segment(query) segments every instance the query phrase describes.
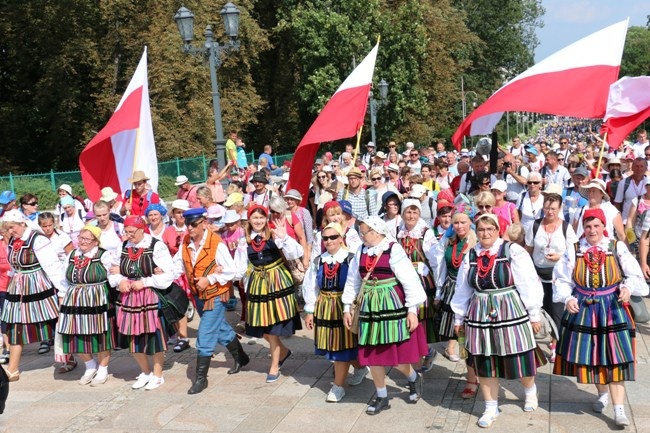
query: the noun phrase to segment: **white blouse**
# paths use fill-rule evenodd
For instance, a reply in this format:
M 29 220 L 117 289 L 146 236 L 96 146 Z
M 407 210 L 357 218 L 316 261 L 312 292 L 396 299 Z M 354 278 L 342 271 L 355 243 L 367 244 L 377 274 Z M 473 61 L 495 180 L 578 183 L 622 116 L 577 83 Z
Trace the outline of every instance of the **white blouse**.
M 168 288 L 174 280 L 174 276 L 173 272 L 174 266 L 172 258 L 167 247 L 161 240 L 154 244 L 153 255 L 154 264 L 163 271 L 161 274 L 154 274 L 151 276 L 140 279 L 145 287 L 164 289 Z M 145 233 L 143 238 L 138 244 L 133 244 L 131 241 L 127 242 L 126 248 L 130 247 L 139 248 L 146 248 L 150 247 L 153 238 L 148 234 Z M 128 277 L 118 274 L 111 274 L 109 277 L 109 282 L 111 286 L 118 287 L 120 282 Z
M 64 266 L 58 257 L 53 243 L 45 235 L 37 235 L 33 244 L 33 251 L 40 265 L 50 280 L 58 291 L 57 296 L 62 299 L 65 295 L 67 287 L 61 283 L 65 278 Z M 28 226 L 20 239 L 26 242 L 32 231 Z
M 616 253 L 618 256 L 618 262 L 621 267 L 625 278 L 621 281 L 621 286 L 627 287 L 630 291 L 632 295 L 643 296 L 648 296 L 649 289 L 639 263 L 636 259 L 630 252 L 624 242 L 616 242 Z M 566 304 L 570 299 L 576 299 L 572 295 L 574 286 L 573 273 L 575 266 L 575 258 L 576 254 L 574 248 L 570 248 L 564 254 L 554 269 L 553 274 L 553 302 L 557 302 Z M 593 246 L 584 238 L 579 241 L 579 249 L 581 253 Z M 598 246 L 606 252 L 609 248 L 610 238 L 604 236 Z
M 539 322 L 541 318 L 540 310 L 543 304 L 544 290 L 536 272 L 530 255 L 519 245 L 511 243 L 510 248 L 510 264 L 516 289 L 528 313 L 531 322 Z M 462 325 L 475 289 L 469 285 L 468 278 L 470 253 L 467 253 L 464 258 L 459 270 L 456 289 L 450 305 L 455 314 L 455 325 Z M 496 254 L 504 241 L 498 238 L 489 250 L 489 254 Z M 477 256 L 485 250 L 479 242 L 474 248 Z
M 428 266 L 433 264 L 434 259 L 435 247 L 438 242 L 433 230 L 429 228 L 423 219 L 420 218 L 412 230 L 407 230 L 403 221 L 400 226 L 397 235 L 397 239 L 400 240 L 407 237 L 413 239 L 422 239 L 422 243 L 423 251 L 428 263 L 418 262 L 417 272 L 419 275 L 426 276 L 433 270 Z
M 273 240 L 276 245 L 282 252 L 286 260 L 293 260 L 302 258 L 304 251 L 302 247 L 299 243 L 286 234 L 282 239 L 278 238 Z M 235 279 L 241 279 L 245 277 L 247 273 L 249 262 L 247 251 L 247 245 L 246 238 L 242 237 L 239 241 L 234 258 L 236 269 L 236 275 Z M 253 231 L 250 236 L 252 240 L 259 234 Z M 243 287 L 247 287 L 246 283 Z
M 312 314 L 314 310 L 316 300 L 317 300 L 320 289 L 317 280 L 318 264 L 319 262 L 318 257 L 315 259 L 310 261 L 310 265 L 306 272 L 302 287 L 305 304 L 304 310 L 308 313 Z M 344 247 L 342 247 L 333 255 L 326 251 L 320 257 L 320 261 L 327 264 L 338 263 L 343 263 L 347 258 L 350 252 Z
M 574 244 L 579 240 L 575 233 L 572 226 L 569 224 L 566 231 L 566 238 L 563 234 L 563 220 L 559 222 L 552 234 L 547 233 L 542 222 L 540 225 L 533 240 L 533 230 L 534 224 L 526 231 L 525 238 L 525 243 L 527 247 L 533 247 L 532 255 L 533 261 L 538 267 L 543 268 L 554 267 L 557 262 L 546 259 L 546 248 L 552 249 L 553 253 L 558 253 L 561 255 Z
M 91 250 L 84 254 L 79 249 L 75 249 L 70 252 L 66 257 L 63 277 L 64 277 L 61 283 L 67 290 L 71 284 L 67 279 L 65 274 L 67 273 L 67 264 L 72 256 L 78 257 L 83 255 L 84 257 L 93 258 L 96 254 L 98 250 L 98 246 L 91 249 Z M 106 270 L 107 275 L 110 275 L 110 269 L 112 265 L 113 258 L 111 254 L 107 251 L 101 256 L 100 260 L 102 264 Z
M 396 242 L 392 247 L 392 249 L 389 260 L 389 264 L 392 271 L 404 290 L 406 300 L 405 305 L 408 309 L 408 313 L 416 313 L 418 306 L 426 301 L 426 294 L 419 278 L 410 260 L 407 256 L 403 248 Z M 347 279 L 342 297 L 345 312 L 349 312 L 352 304 L 361 288 L 362 278 L 359 271 L 361 252 L 367 253 L 370 256 L 375 256 L 389 249 L 390 243 L 388 239 L 384 238 L 379 244 L 373 247 L 364 247 L 357 250 L 352 261 L 351 261 Z
M 607 231 L 609 237 L 615 237 L 616 233 L 613 225 L 615 217 L 621 213 L 611 202 L 607 201 L 603 201 L 600 205 L 600 209 L 604 212 L 606 219 L 606 223 L 605 228 Z M 584 213 L 586 209 L 589 209 L 589 205 L 587 205 L 575 212 L 574 219 L 577 219 L 578 225 L 577 224 L 576 234 L 578 238 L 582 237 L 584 232 L 582 218 Z

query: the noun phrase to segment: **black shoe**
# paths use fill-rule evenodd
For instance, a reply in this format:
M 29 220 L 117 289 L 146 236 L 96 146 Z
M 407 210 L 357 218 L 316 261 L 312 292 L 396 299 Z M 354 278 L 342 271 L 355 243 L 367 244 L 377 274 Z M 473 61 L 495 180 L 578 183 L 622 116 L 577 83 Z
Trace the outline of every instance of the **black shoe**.
M 421 398 L 423 387 L 423 377 L 421 373 L 416 373 L 417 375 L 416 380 L 412 382 L 408 381 L 409 395 L 409 403 L 415 403 Z
M 374 401 L 367 407 L 366 412 L 369 415 L 375 415 L 379 413 L 385 409 L 390 409 L 389 397 L 376 397 Z
M 240 343 L 238 338 L 236 336 L 226 347 L 232 356 L 234 361 L 233 367 L 227 371 L 227 374 L 235 374 L 239 372 L 243 366 L 246 366 L 250 361 L 250 359 L 244 350 Z
M 49 351 L 50 353 L 50 345 L 48 342 L 44 341 L 43 342 L 42 341 L 38 350 L 38 354 L 47 354 Z
M 208 385 L 207 375 L 210 365 L 211 357 L 198 357 L 197 359 L 196 376 L 195 380 L 187 393 L 191 395 L 199 393 L 206 389 Z

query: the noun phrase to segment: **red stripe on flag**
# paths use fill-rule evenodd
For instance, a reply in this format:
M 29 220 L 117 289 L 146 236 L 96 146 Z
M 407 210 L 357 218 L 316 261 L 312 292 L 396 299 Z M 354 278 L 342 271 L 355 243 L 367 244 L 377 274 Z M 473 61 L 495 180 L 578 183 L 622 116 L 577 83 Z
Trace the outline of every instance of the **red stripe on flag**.
M 619 148 L 623 142 L 642 122 L 650 117 L 650 106 L 644 110 L 631 116 L 608 119 L 605 124 L 606 126 L 607 134 L 606 141 L 609 146 L 609 151 L 615 150 Z
M 112 136 L 123 131 L 135 129 L 139 127 L 142 94 L 141 86 L 128 95 L 118 110 L 114 112 L 105 126 L 89 143 L 82 152 L 79 158 L 80 168 L 85 190 L 92 201 L 98 200 L 101 196 L 101 188 L 109 186 L 116 192 L 122 192 L 120 186 L 117 173 L 117 166 L 120 162 L 114 158 L 111 140 Z

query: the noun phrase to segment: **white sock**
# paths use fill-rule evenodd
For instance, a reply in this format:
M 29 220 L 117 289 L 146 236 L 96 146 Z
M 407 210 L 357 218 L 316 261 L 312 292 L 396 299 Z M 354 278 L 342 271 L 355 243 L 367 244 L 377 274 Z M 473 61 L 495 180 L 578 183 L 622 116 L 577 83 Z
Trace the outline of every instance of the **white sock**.
M 537 392 L 537 389 L 536 384 L 533 384 L 533 386 L 529 388 L 524 388 L 525 393 L 526 397 L 531 396 L 536 396 Z
M 379 397 L 383 398 L 387 397 L 387 388 L 385 387 L 381 387 L 383 388 L 378 388 L 376 389 L 377 397 Z
M 613 404 L 615 416 L 616 415 L 621 415 L 625 416 L 625 410 L 624 405 L 620 404 L 615 404 L 614 406 Z
M 103 366 L 99 365 L 97 373 L 96 378 L 101 379 L 102 379 L 108 376 L 108 368 L 107 366 Z
M 411 382 L 415 382 L 417 378 L 417 373 L 414 369 L 411 374 L 408 377 L 408 381 Z
M 485 403 L 485 413 L 492 414 L 497 413 L 498 411 L 498 400 L 486 400 Z
M 609 393 L 607 392 L 603 392 L 605 393 L 599 393 L 598 400 L 604 404 L 606 405 L 608 403 L 609 397 Z
M 90 359 L 92 360 L 85 362 L 86 372 L 89 372 L 93 370 L 97 370 L 97 363 L 94 359 Z

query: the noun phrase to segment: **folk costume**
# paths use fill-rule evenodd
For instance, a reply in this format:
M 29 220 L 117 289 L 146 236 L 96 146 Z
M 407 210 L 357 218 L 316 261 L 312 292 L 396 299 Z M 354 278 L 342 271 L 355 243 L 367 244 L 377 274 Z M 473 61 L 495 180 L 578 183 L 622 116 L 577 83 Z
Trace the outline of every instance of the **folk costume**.
M 36 342 L 46 342 L 54 338 L 56 324 L 59 312 L 57 293 L 61 298 L 65 293 L 65 287 L 60 283 L 63 279 L 63 271 L 55 250 L 50 241 L 43 235 L 27 227 L 20 239 L 12 237 L 9 241 L 8 250 L 8 261 L 15 272 L 9 283 L 1 317 L 2 322 L 7 323 L 7 334 L 10 345 L 24 345 Z
M 64 283 L 67 287 L 66 294 L 61 303 L 60 314 L 57 331 L 61 336 L 63 353 L 69 354 L 78 353 L 92 354 L 110 350 L 114 347 L 115 335 L 115 310 L 111 302 L 110 289 L 108 280 L 111 264 L 111 255 L 101 248 L 96 247 L 84 254 L 78 249 L 72 251 L 68 256 Z
M 639 265 L 624 243 L 604 237 L 598 245 L 592 245 L 584 238 L 575 244 L 574 248 L 567 250 L 554 270 L 554 292 L 553 301 L 565 303 L 573 297 L 577 300 L 580 310 L 577 314 L 564 313 L 561 323 L 560 336 L 557 347 L 557 357 L 553 372 L 560 375 L 573 376 L 581 383 L 607 384 L 611 382 L 634 381 L 636 376 L 635 349 L 635 324 L 629 304 L 622 304 L 618 300 L 620 286 L 627 286 L 632 295 L 647 296 L 648 288 Z
M 455 314 L 455 325 L 465 324 L 466 344 L 478 376 L 511 379 L 534 376 L 538 367 L 546 363 L 546 359 L 536 344 L 531 323 L 541 321 L 540 310 L 543 300 L 543 289 L 528 253 L 519 245 L 497 239 L 491 249 L 484 249 L 479 243 L 467 253 L 459 269 L 456 290 L 451 302 L 451 307 Z
M 249 358 L 244 351 L 234 331 L 226 319 L 226 308 L 224 304 L 228 297 L 229 290 L 236 275 L 236 267 L 226 244 L 222 242 L 220 236 L 204 228 L 202 237 L 198 245 L 186 234 L 182 242 L 181 247 L 174 259 L 177 270 L 179 266 L 187 275 L 191 292 L 196 300 L 197 310 L 201 319 L 198 330 L 197 341 L 197 355 L 196 378 L 187 394 L 195 394 L 204 390 L 208 386 L 207 375 L 210 364 L 211 358 L 217 344 L 221 344 L 227 348 L 235 360 L 234 366 L 227 374 L 239 373 L 241 367 L 249 363 Z M 205 208 L 189 209 L 183 213 L 187 224 L 191 224 L 204 218 Z M 210 285 L 204 289 L 199 288 L 195 278 L 206 277 Z
M 326 251 L 312 261 L 312 265 L 308 268 L 303 285 L 303 293 L 305 301 L 305 311 L 314 315 L 314 335 L 315 355 L 324 356 L 329 360 L 349 362 L 357 359 L 357 336 L 345 328 L 343 324 L 343 309 L 342 296 L 350 265 L 354 255 L 345 248 L 341 248 L 333 255 Z

